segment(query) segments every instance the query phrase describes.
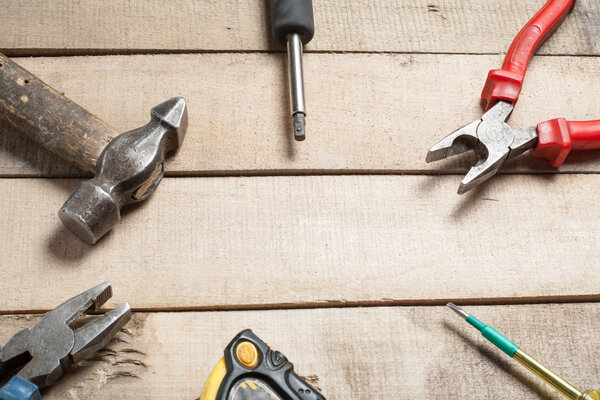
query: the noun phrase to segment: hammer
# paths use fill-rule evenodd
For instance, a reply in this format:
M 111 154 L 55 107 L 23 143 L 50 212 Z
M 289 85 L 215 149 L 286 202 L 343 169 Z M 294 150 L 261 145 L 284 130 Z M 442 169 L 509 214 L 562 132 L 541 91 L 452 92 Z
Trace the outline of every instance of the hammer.
M 0 117 L 14 127 L 20 129 L 46 149 L 75 164 L 84 171 L 95 173 L 95 178 L 80 183 L 58 212 L 60 218 L 67 228 L 84 242 L 94 244 L 120 221 L 120 211 L 123 206 L 145 200 L 155 191 L 164 174 L 164 160 L 167 153 L 177 150 L 183 141 L 187 127 L 187 113 L 185 100 L 178 96 L 151 108 L 151 121 L 146 125 L 122 134 L 94 115 L 53 89 L 29 72 L 0 53 Z

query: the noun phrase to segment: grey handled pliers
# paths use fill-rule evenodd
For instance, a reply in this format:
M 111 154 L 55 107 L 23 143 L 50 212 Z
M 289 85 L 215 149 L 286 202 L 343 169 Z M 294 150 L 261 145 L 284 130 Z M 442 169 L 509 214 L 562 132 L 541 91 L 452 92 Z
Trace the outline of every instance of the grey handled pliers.
M 111 283 L 102 283 L 68 300 L 44 316 L 42 320 L 32 328 L 26 328 L 15 334 L 0 351 L 0 380 L 6 380 L 9 374 L 15 373 L 0 390 L 0 400 L 40 400 L 41 396 L 39 389 L 51 385 L 60 378 L 64 371 L 92 355 L 105 346 L 131 318 L 130 306 L 125 303 L 75 330 L 69 326 L 77 317 L 86 312 L 96 312 L 112 296 Z

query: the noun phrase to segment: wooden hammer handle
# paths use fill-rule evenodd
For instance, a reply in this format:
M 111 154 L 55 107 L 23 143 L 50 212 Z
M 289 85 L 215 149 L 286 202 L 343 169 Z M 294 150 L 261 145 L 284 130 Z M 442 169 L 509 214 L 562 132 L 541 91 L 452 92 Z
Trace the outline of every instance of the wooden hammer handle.
M 83 170 L 95 173 L 96 163 L 104 147 L 119 133 L 97 117 L 47 85 L 32 74 L 0 53 L 0 117 L 15 127 L 22 130 L 48 150 L 73 163 Z

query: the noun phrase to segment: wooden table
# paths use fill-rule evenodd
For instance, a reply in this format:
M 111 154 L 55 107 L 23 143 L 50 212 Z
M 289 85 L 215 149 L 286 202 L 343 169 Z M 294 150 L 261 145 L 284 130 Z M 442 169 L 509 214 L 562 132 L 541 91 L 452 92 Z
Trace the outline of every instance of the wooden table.
M 495 349 L 442 305 L 453 300 L 500 330 L 581 389 L 600 387 L 599 235 L 600 151 L 572 154 L 560 171 L 525 155 L 506 165 L 505 173 L 463 196 L 454 193 L 469 164 L 465 159 L 425 165 L 424 158 L 429 146 L 451 131 L 481 115 L 478 96 L 488 70 L 499 66 L 513 36 L 545 1 L 541 0 L 419 0 L 395 1 L 313 0 L 317 33 L 304 55 L 308 114 L 307 141 L 297 144 L 291 139 L 284 55 L 269 36 L 267 1 L 117 0 L 9 2 L 0 16 L 0 49 L 39 77 L 122 131 L 147 123 L 150 107 L 177 94 L 188 99 L 190 124 L 182 150 L 167 165 L 167 176 L 152 199 L 124 214 L 121 224 L 95 247 L 84 245 L 62 227 L 55 213 L 83 174 L 4 126 L 0 136 L 0 294 L 0 344 L 69 297 L 107 279 L 113 284 L 114 296 L 107 308 L 128 300 L 136 312 L 131 322 L 107 348 L 45 392 L 45 399 L 196 398 L 227 343 L 240 330 L 248 327 L 294 362 L 296 369 L 331 399 L 559 399 L 543 383 Z M 559 116 L 581 121 L 600 117 L 600 8 L 596 0 L 579 0 L 575 10 L 534 59 L 510 125 L 519 128 Z

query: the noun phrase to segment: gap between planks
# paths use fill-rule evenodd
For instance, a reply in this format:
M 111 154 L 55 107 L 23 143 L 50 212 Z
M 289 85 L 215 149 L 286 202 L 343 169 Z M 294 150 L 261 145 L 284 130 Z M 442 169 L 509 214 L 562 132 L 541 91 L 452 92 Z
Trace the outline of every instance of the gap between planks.
M 105 50 L 97 49 L 48 49 L 36 50 L 32 52 L 28 49 L 0 49 L 0 52 L 10 57 L 27 58 L 56 57 L 117 56 L 152 55 L 191 55 L 214 54 L 265 54 L 286 55 L 285 50 L 161 50 L 146 49 L 124 50 L 119 50 L 109 49 Z M 437 52 L 423 51 L 337 51 L 324 50 L 323 51 L 306 49 L 302 54 L 360 55 L 451 55 L 468 56 L 505 55 L 507 51 L 489 52 L 447 52 L 441 51 Z M 545 54 L 541 53 L 534 56 L 537 57 L 566 57 L 597 58 L 600 54 L 582 54 L 560 53 Z
M 236 305 L 185 307 L 172 307 L 132 308 L 133 313 L 146 313 L 167 312 L 171 313 L 188 312 L 218 312 L 290 310 L 332 309 L 347 308 L 405 307 L 437 307 L 444 306 L 449 302 L 469 306 L 533 305 L 558 304 L 573 304 L 600 303 L 600 294 L 596 295 L 537 296 L 481 298 L 418 299 L 414 300 L 396 300 L 392 299 L 375 301 L 342 301 L 334 300 L 326 302 L 261 304 Z M 33 309 L 31 310 L 0 310 L 0 315 L 16 315 L 45 314 L 52 309 Z M 98 312 L 89 314 L 98 314 L 111 310 L 102 308 Z
M 164 177 L 173 179 L 182 178 L 224 178 L 228 177 L 237 178 L 275 177 L 284 176 L 296 177 L 317 176 L 344 176 L 348 175 L 363 176 L 463 176 L 467 172 L 464 170 L 449 170 L 446 169 L 438 171 L 406 170 L 401 171 L 387 170 L 280 170 L 267 172 L 263 171 L 242 170 L 236 171 L 196 171 L 192 172 L 174 171 L 165 171 Z M 518 171 L 505 170 L 497 172 L 495 176 L 510 175 L 508 176 L 527 175 L 548 175 L 550 176 L 558 174 L 565 175 L 598 175 L 600 171 L 566 171 L 552 170 Z M 0 179 L 17 179 L 30 180 L 43 179 L 54 180 L 77 179 L 85 180 L 94 177 L 82 171 L 80 175 L 75 174 L 66 176 L 52 176 L 48 177 L 41 175 L 10 175 L 0 176 Z

